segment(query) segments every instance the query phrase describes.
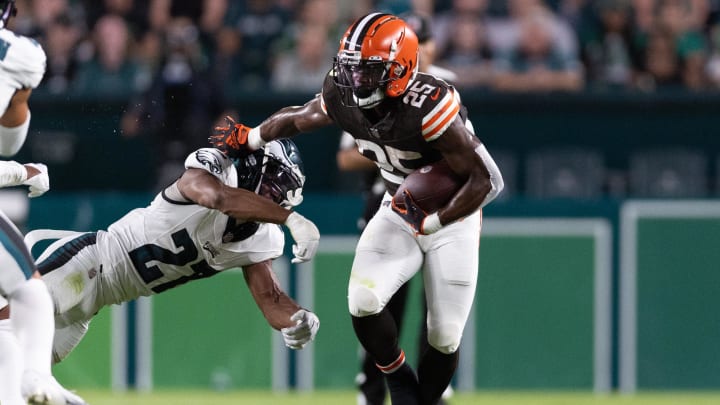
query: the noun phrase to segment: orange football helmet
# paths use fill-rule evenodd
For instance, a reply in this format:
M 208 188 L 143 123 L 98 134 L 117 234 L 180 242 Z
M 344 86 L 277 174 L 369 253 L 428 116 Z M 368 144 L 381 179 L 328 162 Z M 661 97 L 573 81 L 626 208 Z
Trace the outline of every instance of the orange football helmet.
M 339 50 L 334 62 L 334 73 L 335 83 L 342 95 L 344 104 L 364 108 L 370 108 L 379 104 L 385 96 L 397 97 L 403 94 L 414 79 L 418 69 L 418 40 L 416 35 L 403 20 L 394 15 L 381 13 L 371 13 L 360 18 L 349 27 L 340 42 Z

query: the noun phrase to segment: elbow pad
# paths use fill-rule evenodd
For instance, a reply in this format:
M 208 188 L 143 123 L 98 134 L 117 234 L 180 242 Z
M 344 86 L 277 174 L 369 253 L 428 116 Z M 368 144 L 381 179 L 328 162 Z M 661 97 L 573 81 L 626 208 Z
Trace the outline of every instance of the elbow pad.
M 504 182 L 498 166 L 490 155 L 485 146 L 482 144 L 475 148 L 476 153 L 480 156 L 488 171 L 491 185 L 491 190 L 487 193 L 480 206 L 482 208 L 497 197 L 504 187 Z
M 0 156 L 9 157 L 14 155 L 19 152 L 25 141 L 28 132 L 30 120 L 30 112 L 28 112 L 25 122 L 19 126 L 10 128 L 0 125 Z

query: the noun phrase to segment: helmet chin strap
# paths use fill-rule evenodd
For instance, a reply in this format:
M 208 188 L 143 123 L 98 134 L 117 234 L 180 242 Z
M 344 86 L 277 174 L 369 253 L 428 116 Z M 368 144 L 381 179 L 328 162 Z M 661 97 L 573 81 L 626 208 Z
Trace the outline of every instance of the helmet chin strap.
M 365 109 L 373 108 L 379 104 L 385 98 L 384 89 L 380 88 L 376 88 L 368 97 L 360 98 L 353 92 L 352 96 L 354 101 L 358 107 Z

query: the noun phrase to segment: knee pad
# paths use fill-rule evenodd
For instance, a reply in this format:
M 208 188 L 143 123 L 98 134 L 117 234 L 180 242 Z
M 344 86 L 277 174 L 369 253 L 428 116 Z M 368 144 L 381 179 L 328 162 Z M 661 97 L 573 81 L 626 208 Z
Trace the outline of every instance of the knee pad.
M 428 328 L 428 341 L 429 345 L 444 354 L 451 354 L 457 351 L 459 347 L 462 335 L 460 325 L 452 324 L 443 324 Z
M 350 287 L 348 298 L 349 310 L 352 316 L 361 317 L 372 315 L 379 313 L 382 309 L 379 298 L 373 290 L 363 285 Z

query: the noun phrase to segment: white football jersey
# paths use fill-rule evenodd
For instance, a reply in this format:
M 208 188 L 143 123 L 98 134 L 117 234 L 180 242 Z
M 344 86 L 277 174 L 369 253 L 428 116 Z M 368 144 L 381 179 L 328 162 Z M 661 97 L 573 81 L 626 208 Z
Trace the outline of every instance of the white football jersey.
M 239 223 L 221 212 L 198 205 L 182 197 L 175 183 L 157 195 L 149 206 L 132 210 L 104 231 L 65 238 L 51 245 L 38 259 L 38 267 L 51 292 L 62 325 L 90 318 L 103 306 L 118 303 L 161 292 L 193 280 L 209 277 L 225 270 L 244 266 L 279 257 L 283 253 L 284 233 L 279 225 L 264 223 Z M 235 187 L 237 183 L 237 172 L 231 161 L 217 150 L 206 148 L 192 153 L 186 160 L 186 167 L 206 170 L 228 185 Z
M 11 98 L 16 90 L 24 88 L 36 88 L 40 83 L 46 70 L 46 55 L 40 44 L 30 38 L 19 35 L 7 29 L 0 29 L 0 111 L 4 112 Z
M 238 224 L 222 212 L 204 207 L 185 200 L 180 194 L 175 183 L 156 196 L 149 207 L 132 210 L 108 228 L 107 237 L 114 243 L 108 243 L 102 255 L 112 260 L 112 267 L 122 266 L 127 268 L 127 272 L 135 276 L 140 294 L 147 295 L 193 279 L 206 277 L 227 269 L 240 267 L 280 256 L 284 245 L 284 235 L 279 225 L 252 223 Z M 186 160 L 186 168 L 201 168 L 219 178 L 224 184 L 235 187 L 237 183 L 237 173 L 231 161 L 216 149 L 204 148 L 192 153 Z M 252 232 L 248 235 L 242 235 L 243 232 Z

